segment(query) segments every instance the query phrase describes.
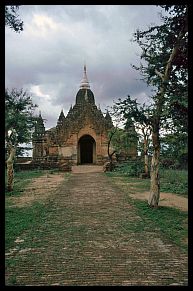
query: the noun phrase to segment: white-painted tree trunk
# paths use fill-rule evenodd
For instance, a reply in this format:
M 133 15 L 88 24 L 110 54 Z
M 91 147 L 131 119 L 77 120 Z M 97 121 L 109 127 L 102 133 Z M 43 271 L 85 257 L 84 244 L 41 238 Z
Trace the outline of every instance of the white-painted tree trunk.
M 151 167 L 151 171 L 150 173 L 151 179 L 150 194 L 148 200 L 148 204 L 152 207 L 158 207 L 158 205 L 160 197 L 160 189 L 159 170 L 159 160 L 160 152 L 159 135 L 159 131 L 157 132 L 152 134 L 152 138 L 154 146 L 153 157 L 152 156 Z
M 15 149 L 14 147 L 10 147 L 10 151 L 9 156 L 7 160 L 7 189 L 9 192 L 13 191 L 14 179 L 14 170 L 13 166 L 15 155 L 16 150 Z
M 149 176 L 149 172 L 148 161 L 148 141 L 146 137 L 144 140 L 144 170 L 147 177 Z
M 144 159 L 144 168 L 146 176 L 149 176 L 149 172 L 148 163 L 148 154 L 145 154 Z

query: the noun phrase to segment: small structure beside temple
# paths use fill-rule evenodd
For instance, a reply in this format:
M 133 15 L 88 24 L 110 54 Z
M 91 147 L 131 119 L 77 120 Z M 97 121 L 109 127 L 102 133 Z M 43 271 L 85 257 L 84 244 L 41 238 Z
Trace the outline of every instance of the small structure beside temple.
M 84 66 L 84 75 L 78 92 L 76 96 L 75 105 L 70 107 L 68 114 L 65 116 L 62 110 L 59 116 L 56 127 L 46 130 L 44 124 L 43 119 L 40 112 L 33 135 L 32 143 L 33 147 L 33 153 L 32 162 L 36 165 L 42 165 L 50 167 L 56 167 L 65 170 L 70 170 L 72 165 L 89 164 L 102 165 L 108 161 L 108 132 L 113 128 L 113 123 L 110 115 L 107 110 L 105 117 L 100 109 L 95 104 L 95 98 L 93 92 L 91 91 L 86 72 L 86 66 Z M 137 154 L 137 150 L 132 152 L 132 156 Z

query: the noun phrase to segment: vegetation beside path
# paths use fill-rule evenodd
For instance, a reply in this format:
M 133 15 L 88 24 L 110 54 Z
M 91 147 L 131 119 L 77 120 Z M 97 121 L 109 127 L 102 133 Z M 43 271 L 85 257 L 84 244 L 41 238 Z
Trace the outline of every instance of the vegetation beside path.
M 166 206 L 160 206 L 156 209 L 152 209 L 148 204 L 147 201 L 143 201 L 135 198 L 135 194 L 141 192 L 149 191 L 150 187 L 150 179 L 142 179 L 135 177 L 133 177 L 132 173 L 136 174 L 136 169 L 130 168 L 126 165 L 123 165 L 114 171 L 114 172 L 105 173 L 117 187 L 122 190 L 126 193 L 127 200 L 136 208 L 137 213 L 142 219 L 138 224 L 134 226 L 129 225 L 129 220 L 124 226 L 128 231 L 132 228 L 136 228 L 136 231 L 141 231 L 145 229 L 153 230 L 161 232 L 162 237 L 170 241 L 180 247 L 182 251 L 187 251 L 188 247 L 188 211 L 182 211 L 178 209 L 172 207 Z M 161 169 L 161 192 L 165 191 L 179 195 L 187 198 L 188 189 L 187 176 L 187 171 L 183 170 Z
M 160 191 L 163 192 L 167 192 L 181 195 L 182 196 L 187 197 L 188 195 L 188 171 L 183 169 L 179 170 L 180 169 L 172 169 L 160 167 Z M 143 162 L 135 161 L 124 163 L 118 165 L 113 172 L 109 173 L 108 174 L 108 175 L 113 176 L 131 178 L 136 178 L 136 182 L 140 182 L 137 187 L 139 188 L 143 188 L 143 190 L 149 190 L 150 188 L 150 179 L 140 179 L 138 178 L 143 171 L 144 166 Z
M 5 191 L 5 251 L 9 250 L 14 244 L 15 240 L 26 230 L 32 228 L 32 229 L 38 227 L 38 223 L 39 224 L 43 222 L 46 215 L 47 205 L 40 200 L 38 202 L 37 200 L 33 203 L 24 207 L 20 207 L 14 206 L 12 200 L 8 198 L 17 197 L 21 197 L 25 191 L 26 187 L 36 178 L 38 178 L 44 175 L 48 176 L 53 175 L 58 172 L 51 170 L 47 171 L 39 170 L 33 170 L 31 171 L 23 171 L 15 172 L 14 186 L 14 190 L 11 192 Z M 41 185 L 45 187 L 45 191 L 49 191 L 46 189 L 46 185 Z M 70 174 L 67 173 L 63 176 Z M 5 174 L 5 180 L 7 178 Z

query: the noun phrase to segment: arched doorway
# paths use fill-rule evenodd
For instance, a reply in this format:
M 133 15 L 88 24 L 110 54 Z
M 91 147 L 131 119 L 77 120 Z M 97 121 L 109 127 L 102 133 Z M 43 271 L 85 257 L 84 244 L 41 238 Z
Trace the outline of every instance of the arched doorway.
M 78 146 L 78 164 L 90 164 L 95 163 L 96 159 L 95 157 L 96 155 L 96 143 L 93 137 L 89 135 L 84 135 L 79 139 Z

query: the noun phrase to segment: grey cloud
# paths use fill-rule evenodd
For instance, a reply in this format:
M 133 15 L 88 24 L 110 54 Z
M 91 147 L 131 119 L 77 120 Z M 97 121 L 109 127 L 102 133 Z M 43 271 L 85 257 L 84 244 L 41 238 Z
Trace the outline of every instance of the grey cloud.
M 145 83 L 138 80 L 142 77 L 136 71 L 132 69 L 130 64 L 139 64 L 139 56 L 140 48 L 134 43 L 130 42 L 133 33 L 138 27 L 146 29 L 147 25 L 153 22 L 160 23 L 157 12 L 161 9 L 153 5 L 109 5 L 21 5 L 19 13 L 21 18 L 24 22 L 24 31 L 19 34 L 14 33 L 10 29 L 6 28 L 5 58 L 6 62 L 5 71 L 6 86 L 10 88 L 38 88 L 33 97 L 35 101 L 40 103 L 40 109 L 47 116 L 44 116 L 47 120 L 46 126 L 54 126 L 61 109 L 64 108 L 66 113 L 69 109 L 71 104 L 74 104 L 76 95 L 83 75 L 83 65 L 86 60 L 87 68 L 88 78 L 95 97 L 96 105 L 100 103 L 103 110 L 107 106 L 112 104 L 113 100 L 120 97 L 124 98 L 129 94 L 141 102 L 150 94 L 150 90 Z M 48 22 L 45 22 L 40 16 L 49 17 Z

